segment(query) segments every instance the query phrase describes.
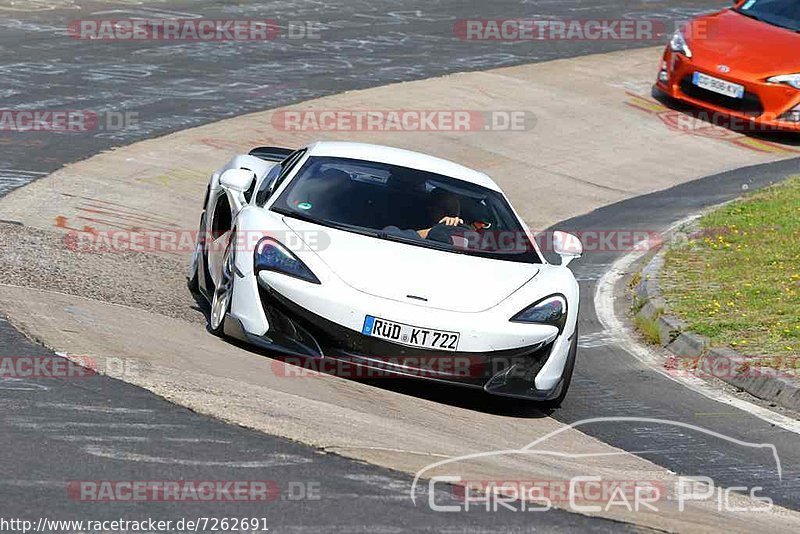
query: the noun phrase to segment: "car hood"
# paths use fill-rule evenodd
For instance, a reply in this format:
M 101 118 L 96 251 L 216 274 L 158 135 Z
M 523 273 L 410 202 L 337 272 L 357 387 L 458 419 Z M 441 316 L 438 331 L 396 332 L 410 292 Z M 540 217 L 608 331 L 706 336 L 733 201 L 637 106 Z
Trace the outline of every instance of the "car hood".
M 490 259 L 430 249 L 334 229 L 286 217 L 284 221 L 300 238 L 324 231 L 324 238 L 318 239 L 319 246 L 314 247 L 304 239 L 309 246 L 340 279 L 355 289 L 371 295 L 430 308 L 471 313 L 483 311 L 496 306 L 538 274 L 538 265 Z
M 800 47 L 800 34 L 795 32 L 747 17 L 732 10 L 728 9 L 721 12 L 696 19 L 692 23 L 692 28 L 687 39 L 693 54 L 692 62 L 716 70 L 718 65 L 726 65 L 731 68 L 729 75 L 760 79 L 779 74 L 790 74 L 800 72 L 800 57 L 796 52 Z

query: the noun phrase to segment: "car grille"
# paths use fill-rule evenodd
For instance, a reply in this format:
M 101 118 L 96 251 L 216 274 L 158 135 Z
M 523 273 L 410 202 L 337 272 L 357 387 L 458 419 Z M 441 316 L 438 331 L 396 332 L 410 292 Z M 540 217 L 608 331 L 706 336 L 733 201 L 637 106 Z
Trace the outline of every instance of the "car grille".
M 759 97 L 755 93 L 746 92 L 744 98 L 740 99 L 728 97 L 699 87 L 694 85 L 691 74 L 681 80 L 680 87 L 682 92 L 688 97 L 706 102 L 713 105 L 749 115 L 757 116 L 763 113 L 764 109 Z
M 481 386 L 498 372 L 516 364 L 524 364 L 518 366 L 520 371 L 527 370 L 531 381 L 549 358 L 553 343 L 542 346 L 525 347 L 483 354 L 458 352 L 445 352 L 401 346 L 347 329 L 328 320 L 314 315 L 298 306 L 279 294 L 259 286 L 259 294 L 272 329 L 289 338 L 308 344 L 298 333 L 306 334 L 313 339 L 311 343 L 320 345 L 324 356 L 364 363 L 371 359 L 380 367 L 388 369 L 392 365 L 380 365 L 381 360 L 401 362 L 405 358 L 415 361 L 430 362 L 436 368 L 435 362 L 451 359 L 460 365 L 466 361 L 469 365 L 458 374 L 451 376 L 436 376 L 435 372 L 417 374 L 422 377 L 441 378 L 454 382 Z

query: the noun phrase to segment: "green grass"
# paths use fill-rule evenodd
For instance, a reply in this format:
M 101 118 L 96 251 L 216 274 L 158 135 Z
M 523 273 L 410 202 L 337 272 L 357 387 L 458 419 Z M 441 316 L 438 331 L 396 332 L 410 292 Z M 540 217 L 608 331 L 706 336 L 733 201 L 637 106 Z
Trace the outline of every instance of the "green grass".
M 635 326 L 642 335 L 644 339 L 648 344 L 655 345 L 661 345 L 661 335 L 655 320 L 636 315 L 634 319 Z
M 706 215 L 699 222 L 699 230 L 683 245 L 673 247 L 667 253 L 661 284 L 668 306 L 668 312 L 684 319 L 692 330 L 711 339 L 713 344 L 731 346 L 744 354 L 762 356 L 800 355 L 800 178 L 794 178 L 785 183 L 757 192 Z

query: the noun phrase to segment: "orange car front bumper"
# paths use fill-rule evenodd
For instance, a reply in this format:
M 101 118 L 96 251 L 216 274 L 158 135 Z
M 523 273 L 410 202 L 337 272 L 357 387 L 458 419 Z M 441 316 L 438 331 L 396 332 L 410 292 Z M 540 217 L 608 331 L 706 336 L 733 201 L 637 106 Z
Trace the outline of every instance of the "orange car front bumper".
M 699 62 L 673 52 L 667 47 L 664 53 L 661 67 L 656 87 L 669 97 L 707 111 L 708 115 L 702 113 L 703 118 L 711 122 L 737 130 L 762 132 L 777 131 L 800 132 L 800 91 L 788 85 L 769 83 L 764 80 L 741 79 L 736 73 L 722 74 L 716 71 L 716 65 Z M 699 72 L 745 86 L 745 98 L 732 98 L 700 88 L 693 84 L 692 77 L 695 72 Z

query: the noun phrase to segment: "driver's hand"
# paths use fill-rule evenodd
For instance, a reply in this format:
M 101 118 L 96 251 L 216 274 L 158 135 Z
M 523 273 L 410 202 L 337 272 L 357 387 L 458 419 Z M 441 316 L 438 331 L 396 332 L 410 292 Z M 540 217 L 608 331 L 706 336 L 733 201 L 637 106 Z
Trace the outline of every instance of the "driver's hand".
M 439 224 L 443 224 L 449 226 L 456 226 L 464 224 L 463 220 L 457 217 L 445 217 L 439 221 Z

